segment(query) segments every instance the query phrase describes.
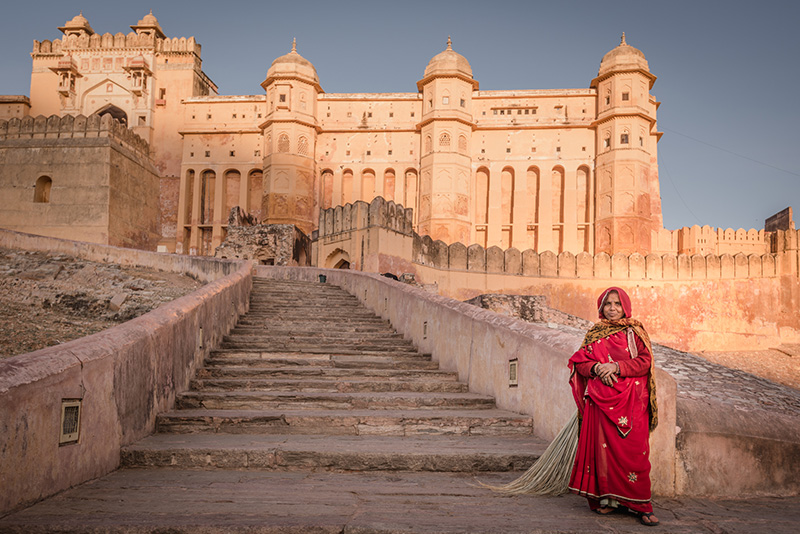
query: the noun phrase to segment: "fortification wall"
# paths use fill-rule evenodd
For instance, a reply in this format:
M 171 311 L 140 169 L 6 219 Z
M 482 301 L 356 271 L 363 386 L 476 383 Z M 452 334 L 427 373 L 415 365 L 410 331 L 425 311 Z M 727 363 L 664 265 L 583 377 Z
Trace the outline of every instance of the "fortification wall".
M 35 117 L 13 118 L 6 120 L 0 120 L 0 141 L 43 139 L 75 139 L 110 138 L 128 150 L 145 159 L 149 157 L 149 144 L 129 129 L 122 125 L 109 114 L 101 116 L 67 115 L 62 116 L 54 115 L 47 117 L 40 115 Z
M 0 208 L 0 227 L 42 235 L 150 250 L 155 250 L 159 237 L 159 181 L 157 171 L 150 161 L 148 144 L 109 115 L 73 116 L 45 116 L 0 121 L 0 194 L 6 201 Z
M 198 366 L 247 309 L 252 281 L 252 263 L 224 261 L 218 259 L 169 255 L 33 236 L 0 230 L 0 246 L 63 252 L 89 259 L 191 273 L 211 282 L 201 289 L 128 322 L 93 335 L 37 351 L 0 360 L 0 465 L 3 489 L 0 493 L 0 515 L 86 481 L 105 475 L 119 466 L 120 448 L 154 432 L 156 414 L 172 408 L 177 392 L 185 391 Z M 80 400 L 81 422 L 79 442 L 59 446 L 62 401 L 66 399 Z
M 478 245 L 447 244 L 418 235 L 402 224 L 398 214 L 407 211 L 378 197 L 370 204 L 358 203 L 321 212 L 319 238 L 316 243 L 315 265 L 330 267 L 337 258 L 348 257 L 353 268 L 372 272 L 413 273 L 419 283 L 436 289 L 440 293 L 463 301 L 485 293 L 498 293 L 546 296 L 553 307 L 588 320 L 596 320 L 595 297 L 606 287 L 616 285 L 627 288 L 637 303 L 636 315 L 647 323 L 655 340 L 682 350 L 753 350 L 800 341 L 800 279 L 798 275 L 800 231 L 794 230 L 771 232 L 763 237 L 773 252 L 761 254 L 675 254 L 625 255 L 554 253 L 492 247 L 485 249 Z

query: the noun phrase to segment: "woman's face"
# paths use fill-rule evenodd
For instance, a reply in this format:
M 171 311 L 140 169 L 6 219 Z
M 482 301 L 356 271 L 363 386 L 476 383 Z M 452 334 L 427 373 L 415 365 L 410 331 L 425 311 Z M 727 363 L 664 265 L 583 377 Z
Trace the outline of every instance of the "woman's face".
M 613 321 L 618 320 L 624 317 L 624 311 L 617 292 L 612 290 L 606 297 L 602 310 L 603 316 L 608 320 Z

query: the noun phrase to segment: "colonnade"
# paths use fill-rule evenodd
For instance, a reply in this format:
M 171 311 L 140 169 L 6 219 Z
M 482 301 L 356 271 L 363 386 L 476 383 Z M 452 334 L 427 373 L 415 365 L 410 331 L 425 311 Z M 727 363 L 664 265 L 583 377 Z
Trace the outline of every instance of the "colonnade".
M 239 166 L 218 166 L 213 165 L 202 168 L 185 168 L 181 180 L 178 213 L 179 247 L 179 252 L 202 255 L 213 255 L 215 248 L 221 244 L 226 235 L 227 221 L 231 208 L 238 205 L 258 219 L 262 219 L 261 208 L 263 185 L 262 170 L 245 165 Z

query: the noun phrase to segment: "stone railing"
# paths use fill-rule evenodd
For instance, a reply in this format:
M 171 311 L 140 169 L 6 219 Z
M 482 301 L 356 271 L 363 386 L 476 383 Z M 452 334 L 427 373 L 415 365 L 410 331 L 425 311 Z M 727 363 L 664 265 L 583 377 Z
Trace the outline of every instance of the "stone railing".
M 74 116 L 70 115 L 59 116 L 55 115 L 48 117 L 41 115 L 35 117 L 27 116 L 21 119 L 15 118 L 0 121 L 0 141 L 16 139 L 58 139 L 95 138 L 102 137 L 112 138 L 127 148 L 146 158 L 150 155 L 148 143 L 109 114 L 101 115 L 94 114 L 87 117 L 83 115 Z

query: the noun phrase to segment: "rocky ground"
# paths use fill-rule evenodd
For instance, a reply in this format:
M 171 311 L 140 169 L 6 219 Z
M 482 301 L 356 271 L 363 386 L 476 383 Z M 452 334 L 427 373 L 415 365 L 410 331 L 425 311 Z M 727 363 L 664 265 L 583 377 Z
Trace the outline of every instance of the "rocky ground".
M 29 352 L 95 333 L 143 314 L 162 304 L 191 292 L 204 285 L 186 275 L 93 262 L 69 256 L 0 248 L 0 358 Z

